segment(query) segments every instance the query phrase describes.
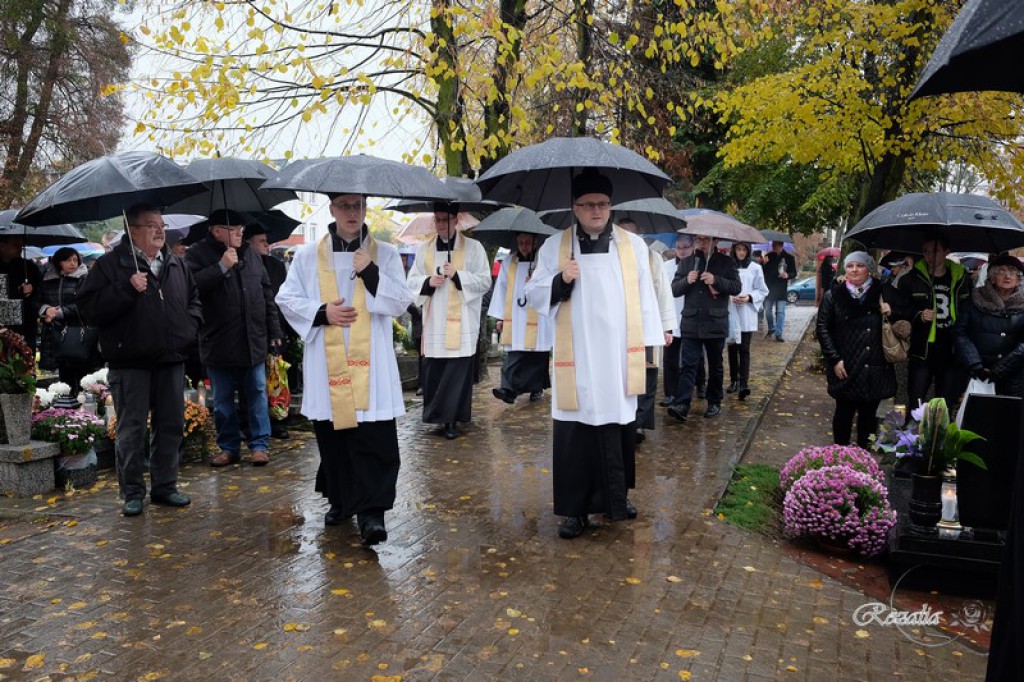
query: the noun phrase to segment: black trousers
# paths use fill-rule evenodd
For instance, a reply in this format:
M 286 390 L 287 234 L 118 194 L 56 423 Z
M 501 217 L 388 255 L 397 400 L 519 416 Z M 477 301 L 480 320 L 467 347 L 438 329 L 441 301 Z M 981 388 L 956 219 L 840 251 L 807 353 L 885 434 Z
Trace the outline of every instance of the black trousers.
M 361 513 L 380 512 L 391 509 L 394 505 L 400 462 L 396 423 L 394 419 L 386 421 L 360 422 L 356 428 L 335 430 L 332 422 L 324 420 L 312 421 L 321 459 L 316 477 L 315 490 L 327 498 L 332 506 L 340 508 L 343 516 L 347 517 Z
M 741 344 L 728 344 L 728 351 L 730 382 L 738 382 L 741 388 L 748 388 L 750 365 L 750 346 L 753 332 L 741 332 Z
M 675 404 L 689 406 L 694 386 L 698 379 L 698 371 L 705 357 L 707 361 L 707 378 L 706 397 L 708 404 L 720 404 L 724 396 L 723 381 L 724 377 L 723 354 L 725 338 L 706 339 L 684 338 L 682 342 L 681 365 L 680 378 L 675 398 Z
M 680 338 L 673 337 L 672 343 L 664 349 L 663 361 L 664 367 L 664 391 L 666 396 L 671 397 L 675 396 L 679 383 L 682 348 L 682 342 Z M 697 367 L 696 386 L 702 388 L 706 386 L 707 381 L 705 363 L 702 358 Z
M 833 420 L 834 443 L 840 445 L 849 445 L 851 441 L 853 423 L 856 415 L 857 433 L 856 445 L 868 450 L 869 442 L 869 436 L 875 432 L 879 423 L 876 415 L 880 400 L 864 402 L 856 402 L 841 398 L 835 398 L 836 405 Z
M 924 402 L 933 379 L 935 386 L 934 395 L 945 399 L 951 414 L 955 414 L 956 406 L 962 393 L 966 389 L 967 377 L 961 365 L 952 357 L 944 357 L 940 359 L 919 360 L 912 358 L 908 364 L 908 412 L 917 407 L 920 402 Z

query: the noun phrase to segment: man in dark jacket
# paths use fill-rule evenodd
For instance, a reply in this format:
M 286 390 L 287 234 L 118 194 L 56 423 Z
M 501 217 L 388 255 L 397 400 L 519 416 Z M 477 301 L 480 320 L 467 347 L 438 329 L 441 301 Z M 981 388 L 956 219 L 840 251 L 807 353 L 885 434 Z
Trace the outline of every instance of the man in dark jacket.
M 672 283 L 672 295 L 686 297 L 680 320 L 681 358 L 679 386 L 674 400 L 667 412 L 680 422 L 685 422 L 690 409 L 691 396 L 702 355 L 706 355 L 708 364 L 706 393 L 707 407 L 703 417 L 710 418 L 719 416 L 723 397 L 723 350 L 729 330 L 728 306 L 731 295 L 738 295 L 742 289 L 737 267 L 733 258 L 715 251 L 716 240 L 706 236 L 696 236 L 694 253 L 680 262 Z
M 147 417 L 152 410 L 152 447 L 150 453 L 151 502 L 177 507 L 189 505 L 190 499 L 177 491 L 177 477 L 184 422 L 184 361 L 203 319 L 196 284 L 187 266 L 165 246 L 165 226 L 159 210 L 147 205 L 136 205 L 125 211 L 129 236 L 110 252 L 99 258 L 76 296 L 80 313 L 99 329 L 100 349 L 109 366 L 109 384 L 118 420 L 115 453 L 119 485 L 124 501 L 122 512 L 126 517 L 141 514 L 146 490 L 143 476 Z
M 941 234 L 927 239 L 922 245 L 923 256 L 897 283 L 898 300 L 893 302 L 895 318 L 909 320 L 912 326 L 908 370 L 908 413 L 924 400 L 933 379 L 935 383 L 935 396 L 944 398 L 952 413 L 968 381 L 963 368 L 954 361 L 953 327 L 957 321 L 957 315 L 969 298 L 972 282 L 966 270 L 959 264 L 946 259 L 950 250 L 947 239 Z
M 775 337 L 776 342 L 782 342 L 787 302 L 788 283 L 797 276 L 797 271 L 794 257 L 785 251 L 783 241 L 773 241 L 771 251 L 766 255 L 763 270 L 765 282 L 769 290 L 765 303 L 765 312 L 768 328 L 766 338 Z
M 271 347 L 279 348 L 282 337 L 278 313 L 268 274 L 256 250 L 242 246 L 242 228 L 246 219 L 232 210 L 217 210 L 207 220 L 209 234 L 189 248 L 185 261 L 194 274 L 203 306 L 205 322 L 200 331 L 200 355 L 211 381 L 218 448 L 222 451 L 210 460 L 211 466 L 219 467 L 238 462 L 240 458 L 241 438 L 238 415 L 235 405 L 235 391 L 245 392 L 249 430 L 248 444 L 252 465 L 261 466 L 269 463 L 268 446 L 270 427 L 266 387 L 266 357 Z

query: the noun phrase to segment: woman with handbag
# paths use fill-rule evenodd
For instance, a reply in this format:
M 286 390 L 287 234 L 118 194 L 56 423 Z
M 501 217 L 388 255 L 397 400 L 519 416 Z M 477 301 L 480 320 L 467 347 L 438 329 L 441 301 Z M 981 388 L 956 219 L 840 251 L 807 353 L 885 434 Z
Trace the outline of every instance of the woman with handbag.
M 954 342 L 958 358 L 974 378 L 994 382 L 997 395 L 1024 397 L 1024 294 L 1020 286 L 1024 269 L 1017 258 L 1002 254 L 989 262 L 988 275 L 983 286 L 973 289 L 968 304 L 961 310 L 953 330 Z
M 42 292 L 43 304 L 38 312 L 42 327 L 42 341 L 40 349 L 40 368 L 58 370 L 60 381 L 69 385 L 74 396 L 79 392 L 81 378 L 101 364 L 98 358 L 95 330 L 87 326 L 80 317 L 76 301 L 77 293 L 88 272 L 76 250 L 64 246 L 53 254 L 43 277 Z
M 869 436 L 877 430 L 877 411 L 880 401 L 895 395 L 896 384 L 893 366 L 886 360 L 882 342 L 882 317 L 891 313 L 888 303 L 881 303 L 882 285 L 871 276 L 875 269 L 874 259 L 865 251 L 848 253 L 844 261 L 845 281 L 835 283 L 824 295 L 817 317 L 816 330 L 826 366 L 829 394 L 836 402 L 832 425 L 835 444 L 850 444 L 854 419 L 857 424 L 857 445 L 866 449 L 869 444 Z

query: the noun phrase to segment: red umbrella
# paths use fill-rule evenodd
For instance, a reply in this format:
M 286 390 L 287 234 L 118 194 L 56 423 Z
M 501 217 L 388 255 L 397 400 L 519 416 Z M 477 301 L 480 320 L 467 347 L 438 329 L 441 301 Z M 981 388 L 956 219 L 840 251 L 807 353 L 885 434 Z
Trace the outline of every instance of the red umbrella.
M 827 257 L 834 257 L 838 258 L 841 254 L 841 251 L 839 247 L 827 247 L 822 249 L 817 253 L 816 258 L 817 262 L 819 263 Z

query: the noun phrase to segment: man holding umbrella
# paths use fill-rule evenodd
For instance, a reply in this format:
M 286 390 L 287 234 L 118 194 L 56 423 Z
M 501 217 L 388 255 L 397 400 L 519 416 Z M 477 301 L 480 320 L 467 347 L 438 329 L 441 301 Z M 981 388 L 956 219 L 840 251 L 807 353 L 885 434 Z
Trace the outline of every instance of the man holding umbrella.
M 490 269 L 485 249 L 479 241 L 465 237 L 456 230 L 457 204 L 441 203 L 435 205 L 434 219 L 437 236 L 419 245 L 414 263 L 408 274 L 408 286 L 423 309 L 422 354 L 424 358 L 421 382 L 424 394 L 423 419 L 425 423 L 441 424 L 445 438 L 452 440 L 459 436 L 457 422 L 471 422 L 474 361 L 480 329 L 482 298 L 491 288 Z
M 394 246 L 374 240 L 365 224 L 366 204 L 362 194 L 329 194 L 331 214 L 335 219 L 319 242 L 299 247 L 277 299 L 282 313 L 306 344 L 303 365 L 304 386 L 302 413 L 313 422 L 321 459 L 315 486 L 331 504 L 323 520 L 326 526 L 337 526 L 355 514 L 363 545 L 375 545 L 387 539 L 384 515 L 394 504 L 400 459 L 395 418 L 406 413 L 392 339 L 392 318 L 402 314 L 413 299 L 406 285 L 401 259 Z
M 99 331 L 101 351 L 109 367 L 109 384 L 118 420 L 115 450 L 119 487 L 124 500 L 122 512 L 126 517 L 142 514 L 146 488 L 143 476 L 148 415 L 153 412 L 149 429 L 153 435 L 149 456 L 150 494 L 153 503 L 179 507 L 189 505 L 190 499 L 176 490 L 179 456 L 184 424 L 184 360 L 203 320 L 198 292 L 190 270 L 166 248 L 163 217 L 157 208 L 145 204 L 132 206 L 125 213 L 129 234 L 110 252 L 100 257 L 76 296 L 79 310 Z
M 549 238 L 540 249 L 537 268 L 526 290 L 528 303 L 555 322 L 554 358 L 555 376 L 552 404 L 554 513 L 565 518 L 559 529 L 560 537 L 568 539 L 580 536 L 588 524 L 588 513 L 604 513 L 613 520 L 635 518 L 638 512 L 628 501 L 627 492 L 635 483 L 635 422 L 638 397 L 646 390 L 645 346 L 663 346 L 664 336 L 651 274 L 647 245 L 640 239 L 611 223 L 612 184 L 605 175 L 588 169 L 573 178 L 571 191 L 576 224 L 557 236 Z
M 539 235 L 527 232 L 515 233 L 515 249 L 503 260 L 495 285 L 487 315 L 498 320 L 497 325 L 501 345 L 507 350 L 502 367 L 500 387 L 493 389 L 494 397 L 512 405 L 519 394 L 528 393 L 531 402 L 539 400 L 543 394 L 543 390 L 550 387 L 549 360 L 552 341 L 552 331 L 548 319 L 538 315 L 536 309 L 527 305 L 525 290 L 534 270 L 540 239 Z

